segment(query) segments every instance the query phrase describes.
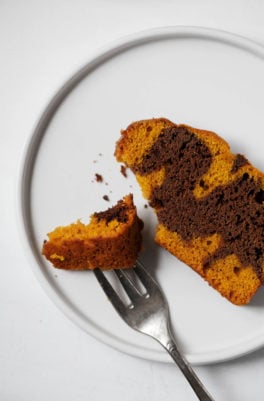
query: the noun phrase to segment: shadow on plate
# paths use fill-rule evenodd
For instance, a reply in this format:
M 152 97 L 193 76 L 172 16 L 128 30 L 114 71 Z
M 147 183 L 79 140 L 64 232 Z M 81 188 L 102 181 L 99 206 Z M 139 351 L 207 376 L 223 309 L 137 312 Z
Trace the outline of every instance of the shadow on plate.
M 255 296 L 253 297 L 251 301 L 247 306 L 248 307 L 263 307 L 264 309 L 264 287 L 260 287 Z
M 150 273 L 154 279 L 158 276 L 157 275 L 156 273 L 159 266 L 159 263 L 160 247 L 155 243 L 154 238 L 155 234 L 154 231 L 155 231 L 153 227 L 145 220 L 144 222 L 143 241 L 143 248 L 139 256 L 139 259 Z

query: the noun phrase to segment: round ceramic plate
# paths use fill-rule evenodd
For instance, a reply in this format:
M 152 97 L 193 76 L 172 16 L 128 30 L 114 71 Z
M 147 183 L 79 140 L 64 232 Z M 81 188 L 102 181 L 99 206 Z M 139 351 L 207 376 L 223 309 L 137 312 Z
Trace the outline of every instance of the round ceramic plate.
M 86 223 L 93 212 L 107 209 L 126 194 L 133 193 L 140 217 L 144 220 L 144 250 L 141 254 L 141 260 L 151 270 L 162 287 L 168 299 L 173 325 L 179 343 L 188 360 L 195 364 L 209 363 L 228 359 L 253 351 L 264 344 L 264 294 L 261 288 L 249 306 L 236 307 L 223 298 L 187 266 L 153 243 L 155 217 L 143 198 L 131 172 L 126 179 L 120 172 L 120 167 L 113 155 L 120 131 L 133 121 L 155 117 L 165 117 L 175 122 L 215 131 L 229 142 L 233 152 L 245 154 L 252 163 L 264 171 L 263 153 L 264 145 L 263 125 L 264 59 L 263 48 L 246 39 L 223 32 L 198 28 L 176 27 L 143 32 L 121 40 L 101 51 L 64 84 L 47 106 L 27 144 L 23 157 L 19 179 L 19 219 L 24 245 L 34 271 L 48 295 L 69 318 L 94 337 L 120 350 L 136 356 L 159 361 L 169 361 L 169 357 L 155 341 L 130 329 L 120 318 L 110 304 L 90 271 L 80 272 L 61 271 L 53 268 L 41 255 L 41 247 L 47 233 L 59 225 L 65 225 L 80 219 Z M 95 174 L 102 174 L 103 182 L 96 182 Z

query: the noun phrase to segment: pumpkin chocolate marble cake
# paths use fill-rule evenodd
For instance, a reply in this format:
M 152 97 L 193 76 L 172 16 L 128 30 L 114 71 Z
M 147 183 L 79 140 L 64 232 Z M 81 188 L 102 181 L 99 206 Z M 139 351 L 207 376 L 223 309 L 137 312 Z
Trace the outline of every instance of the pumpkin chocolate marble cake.
M 156 233 L 156 242 L 195 270 L 212 286 L 231 302 L 238 305 L 247 304 L 263 282 L 264 276 L 264 174 L 251 165 L 244 155 L 231 153 L 228 143 L 215 133 L 194 128 L 183 124 L 178 125 L 164 118 L 134 122 L 121 132 L 121 137 L 116 144 L 115 155 L 118 161 L 123 163 L 133 171 L 141 187 L 143 194 L 157 214 L 158 222 Z
M 142 241 L 141 231 L 143 227 L 143 222 L 137 215 L 137 209 L 133 202 L 133 196 L 131 194 L 126 196 L 114 206 L 105 211 L 94 213 L 91 217 L 90 223 L 86 225 L 79 221 L 64 227 L 58 227 L 53 231 L 48 234 L 48 240 L 44 240 L 42 251 L 43 255 L 57 268 L 71 270 L 82 270 L 98 268 L 104 269 L 127 268 L 134 265 L 138 254 L 141 249 Z

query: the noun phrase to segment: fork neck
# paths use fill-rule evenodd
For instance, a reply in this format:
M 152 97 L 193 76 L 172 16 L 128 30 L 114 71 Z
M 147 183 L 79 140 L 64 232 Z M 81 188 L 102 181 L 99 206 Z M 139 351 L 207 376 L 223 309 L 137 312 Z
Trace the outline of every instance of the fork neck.
M 177 348 L 170 322 L 167 322 L 167 324 L 164 324 L 158 335 L 157 334 L 156 338 L 165 349 L 170 353 L 175 349 L 175 346 Z

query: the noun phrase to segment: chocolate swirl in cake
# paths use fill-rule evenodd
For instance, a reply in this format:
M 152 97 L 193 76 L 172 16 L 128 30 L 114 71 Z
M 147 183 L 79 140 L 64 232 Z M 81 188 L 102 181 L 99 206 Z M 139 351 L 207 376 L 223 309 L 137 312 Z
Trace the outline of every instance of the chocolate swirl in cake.
M 208 170 L 212 162 L 212 155 L 206 145 L 185 127 L 172 127 L 163 130 L 149 151 L 144 156 L 141 164 L 132 166 L 133 172 L 145 175 L 158 170 L 165 165 L 166 169 L 166 175 L 162 184 L 154 189 L 150 198 L 150 204 L 156 209 L 159 222 L 167 227 L 170 231 L 177 232 L 183 239 L 187 241 L 197 237 L 206 237 L 216 233 L 221 235 L 222 240 L 219 248 L 211 257 L 204 261 L 204 268 L 208 267 L 213 261 L 231 254 L 235 254 L 244 266 L 252 265 L 261 281 L 263 281 L 263 274 L 264 254 L 263 250 L 264 236 L 264 213 L 263 209 L 264 195 L 260 180 L 255 180 L 247 172 L 228 184 L 216 187 L 207 195 L 199 199 L 194 196 L 193 190 L 198 183 L 202 188 L 205 184 L 202 177 Z M 235 173 L 248 162 L 243 156 L 237 155 L 230 173 Z

